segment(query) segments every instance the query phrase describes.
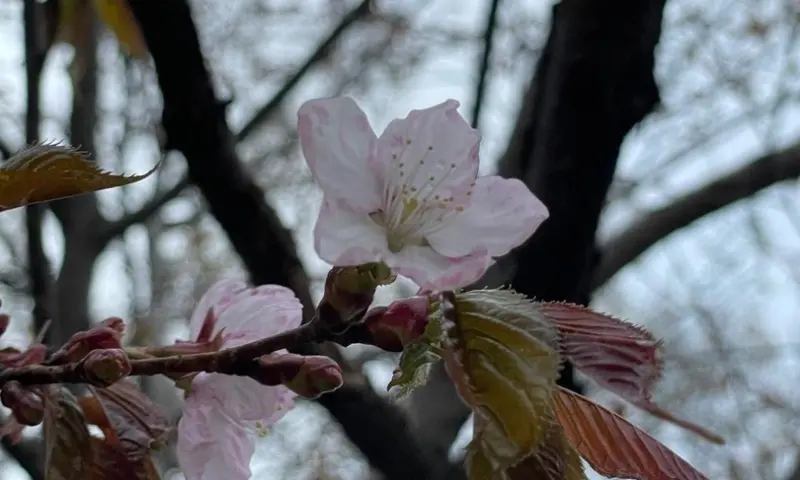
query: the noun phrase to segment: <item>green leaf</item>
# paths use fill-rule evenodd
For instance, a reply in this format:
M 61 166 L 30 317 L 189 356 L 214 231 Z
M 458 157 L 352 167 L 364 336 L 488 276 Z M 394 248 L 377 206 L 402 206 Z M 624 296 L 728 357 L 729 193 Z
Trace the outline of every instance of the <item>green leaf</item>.
M 580 455 L 576 449 L 571 445 L 563 429 L 560 424 L 554 424 L 548 433 L 547 439 L 543 443 L 535 452 L 507 471 L 505 476 L 510 480 L 528 480 L 532 479 L 545 480 L 585 480 L 586 478 Z
M 442 311 L 437 314 L 433 315 L 426 326 L 422 336 L 405 347 L 401 355 L 399 364 L 387 388 L 398 387 L 394 394 L 396 399 L 403 398 L 416 388 L 423 385 L 427 382 L 433 365 L 442 359 L 441 353 L 446 339 L 445 332 L 443 328 Z
M 444 354 L 447 369 L 460 395 L 471 407 L 475 415 L 474 439 L 468 448 L 467 469 L 471 479 L 508 478 L 508 469 L 548 446 L 546 442 L 559 427 L 555 417 L 553 401 L 560 363 L 557 332 L 526 297 L 507 290 L 483 290 L 456 294 L 451 316 L 444 323 L 448 337 Z
M 43 424 L 45 448 L 45 480 L 84 480 L 90 477 L 90 470 L 95 458 L 90 436 L 83 416 L 75 398 L 67 389 L 60 387 L 51 387 L 51 391 L 45 400 L 45 415 Z
M 55 200 L 129 184 L 142 180 L 154 172 L 159 165 L 158 163 L 151 170 L 140 175 L 124 176 L 105 171 L 89 160 L 85 153 L 66 146 L 54 144 L 37 144 L 24 149 L 13 156 L 0 167 L 0 212 L 27 205 Z

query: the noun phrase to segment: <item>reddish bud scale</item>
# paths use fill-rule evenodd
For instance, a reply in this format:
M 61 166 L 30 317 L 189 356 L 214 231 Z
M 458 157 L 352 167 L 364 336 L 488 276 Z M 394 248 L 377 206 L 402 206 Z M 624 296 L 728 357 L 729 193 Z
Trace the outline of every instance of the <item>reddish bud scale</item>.
M 47 348 L 45 345 L 36 343 L 29 346 L 28 349 L 22 352 L 12 348 L 8 348 L 0 351 L 0 365 L 1 365 L 7 368 L 14 368 L 23 366 L 43 363 L 46 357 L 47 352 Z
M 285 354 L 278 356 L 264 356 L 259 359 L 259 367 L 258 372 L 251 376 L 264 385 L 273 386 L 282 384 L 296 393 L 307 398 L 316 398 L 325 393 L 338 389 L 343 383 L 342 371 L 339 365 L 330 358 L 323 356 L 303 356 L 295 354 Z
M 328 274 L 326 278 L 324 295 L 317 308 L 317 318 L 333 333 L 340 333 L 346 330 L 350 326 L 361 320 L 372 302 L 377 285 L 370 281 L 371 275 L 367 272 L 362 272 L 356 267 L 334 267 Z
M 119 318 L 115 317 L 111 317 L 98 324 L 86 331 L 78 332 L 71 337 L 53 356 L 50 363 L 56 364 L 79 361 L 87 355 L 90 351 L 101 349 L 117 349 L 122 348 L 121 342 L 124 331 L 124 322 Z
M 88 353 L 81 363 L 85 372 L 87 382 L 95 386 L 107 387 L 126 377 L 131 372 L 132 368 L 131 362 L 126 353 L 121 349 L 107 349 L 103 350 L 95 350 Z
M 377 308 L 370 311 L 364 323 L 372 336 L 373 344 L 387 351 L 399 352 L 403 350 L 404 346 L 417 339 L 423 334 L 428 323 L 431 301 L 427 296 L 416 296 L 394 302 L 386 308 Z
M 31 390 L 24 387 L 18 382 L 14 381 L 10 381 L 4 385 L 0 393 L 0 400 L 4 406 L 12 410 L 14 418 L 22 425 L 34 426 L 40 424 L 44 417 L 44 406 L 41 397 Z

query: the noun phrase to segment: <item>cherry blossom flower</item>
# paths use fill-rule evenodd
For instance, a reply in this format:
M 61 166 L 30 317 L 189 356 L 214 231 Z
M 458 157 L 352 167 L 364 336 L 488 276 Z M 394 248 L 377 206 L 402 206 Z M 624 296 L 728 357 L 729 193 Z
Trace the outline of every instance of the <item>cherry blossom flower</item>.
M 249 464 L 254 451 L 257 437 L 266 433 L 267 427 L 280 419 L 292 407 L 295 394 L 284 386 L 265 386 L 250 378 L 211 373 L 200 373 L 192 381 L 178 429 L 177 453 L 180 466 L 187 480 L 248 480 L 251 475 Z M 221 348 L 237 346 L 299 326 L 302 318 L 302 306 L 290 290 L 281 286 L 267 285 L 251 288 L 241 281 L 223 280 L 213 285 L 200 300 L 192 316 L 190 325 L 193 338 L 199 342 L 218 341 Z M 272 355 L 279 355 L 287 351 L 279 351 Z
M 406 118 L 393 120 L 379 138 L 374 132 L 365 114 L 350 97 L 309 100 L 298 111 L 298 128 L 301 147 L 313 176 L 323 192 L 323 205 L 314 230 L 316 251 L 322 259 L 336 266 L 352 266 L 381 260 L 399 274 L 410 278 L 426 290 L 451 289 L 464 286 L 478 279 L 494 261 L 525 241 L 549 215 L 547 209 L 520 180 L 478 175 L 480 136 L 457 111 L 459 103 L 453 99 L 423 110 L 412 110 Z

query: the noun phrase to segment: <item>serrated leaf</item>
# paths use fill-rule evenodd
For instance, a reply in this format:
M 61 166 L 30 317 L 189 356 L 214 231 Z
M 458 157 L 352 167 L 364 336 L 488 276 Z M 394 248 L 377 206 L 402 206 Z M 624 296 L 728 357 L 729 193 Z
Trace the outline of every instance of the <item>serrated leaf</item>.
M 127 176 L 111 173 L 101 169 L 87 158 L 86 154 L 70 147 L 53 144 L 40 144 L 26 148 L 16 154 L 0 167 L 0 212 L 27 205 L 55 200 L 129 184 L 142 180 L 154 172 L 159 164 L 144 174 Z
M 445 337 L 445 333 L 442 327 L 441 315 L 432 315 L 421 337 L 407 345 L 403 350 L 399 363 L 386 389 L 397 387 L 394 393 L 395 399 L 400 399 L 406 396 L 414 389 L 423 385 L 427 382 L 433 365 L 442 359 L 441 354 Z
M 95 457 L 89 433 L 83 416 L 75 398 L 69 391 L 62 387 L 52 387 L 49 394 L 45 400 L 45 415 L 43 423 L 45 448 L 45 480 L 84 480 L 89 477 L 90 469 Z
M 148 49 L 143 34 L 139 25 L 129 6 L 128 0 L 94 0 L 95 8 L 108 28 L 113 32 L 125 53 L 134 58 L 143 59 L 148 57 Z
M 407 346 L 403 351 L 400 358 L 398 366 L 395 370 L 392 378 L 387 387 L 387 389 L 397 388 L 394 394 L 395 399 L 401 399 L 408 395 L 412 390 L 425 384 L 429 378 L 432 366 L 442 358 L 432 352 L 429 345 L 420 342 L 416 342 Z
M 554 424 L 554 428 L 550 430 L 547 438 L 540 448 L 535 452 L 510 469 L 507 474 L 509 480 L 585 480 L 586 478 L 580 455 L 570 443 L 560 425 Z
M 95 422 L 102 430 L 109 430 L 113 431 L 113 437 L 107 434 L 106 438 L 121 444 L 129 459 L 139 460 L 148 456 L 152 448 L 164 441 L 169 428 L 169 422 L 156 405 L 131 382 L 126 380 L 118 382 L 107 388 L 90 387 L 104 414 L 106 422 Z M 92 420 L 96 419 L 98 415 L 91 415 Z
M 576 367 L 603 387 L 632 402 L 650 401 L 653 386 L 660 376 L 661 364 L 657 356 L 660 342 L 656 341 L 651 334 L 642 328 L 611 316 L 599 313 L 578 305 L 563 303 L 541 303 L 537 306 L 557 327 L 561 337 L 561 351 Z
M 447 331 L 450 341 L 445 350 L 445 364 L 459 394 L 471 407 L 475 415 L 474 437 L 469 447 L 467 469 L 471 479 L 506 478 L 506 470 L 537 451 L 545 443 L 549 431 L 556 427 L 552 402 L 560 361 L 556 346 L 556 332 L 526 298 L 513 292 L 501 290 L 483 290 L 458 294 L 455 298 L 455 316 Z
M 91 478 L 97 480 L 104 479 L 127 480 L 159 480 L 160 476 L 149 455 L 139 458 L 131 458 L 121 444 L 95 438 L 92 438 L 92 445 L 97 454 L 95 462 L 91 465 Z
M 660 343 L 645 329 L 608 315 L 599 313 L 582 306 L 565 303 L 539 303 L 538 307 L 557 327 L 561 337 L 561 352 L 574 366 L 601 386 L 657 417 L 687 429 L 715 443 L 725 443 L 722 438 L 698 425 L 673 415 L 656 404 L 651 399 L 652 388 L 660 376 L 661 364 L 658 354 Z
M 555 397 L 556 414 L 570 442 L 587 462 L 599 473 L 606 476 L 642 480 L 707 480 L 709 479 L 676 454 L 648 434 L 618 415 L 582 396 L 565 389 L 560 389 Z

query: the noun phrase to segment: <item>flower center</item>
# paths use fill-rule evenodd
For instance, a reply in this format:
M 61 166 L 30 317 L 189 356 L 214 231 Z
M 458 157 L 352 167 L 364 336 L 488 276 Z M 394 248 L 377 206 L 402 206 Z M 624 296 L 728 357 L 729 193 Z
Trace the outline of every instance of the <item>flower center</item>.
M 452 194 L 453 187 L 451 183 L 456 173 L 457 164 L 438 155 L 432 146 L 422 146 L 413 144 L 411 138 L 402 138 L 400 150 L 392 154 L 392 161 L 387 170 L 384 182 L 383 209 L 371 215 L 372 219 L 386 228 L 389 251 L 396 253 L 407 245 L 427 245 L 425 237 L 443 226 L 449 218 L 461 212 L 467 204 L 474 182 L 464 196 L 457 198 Z

